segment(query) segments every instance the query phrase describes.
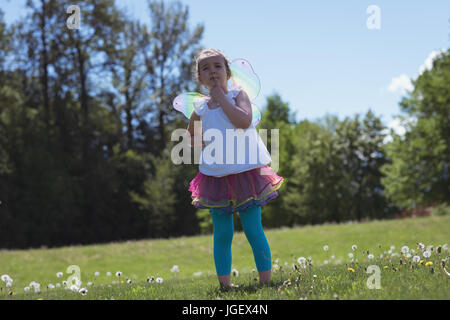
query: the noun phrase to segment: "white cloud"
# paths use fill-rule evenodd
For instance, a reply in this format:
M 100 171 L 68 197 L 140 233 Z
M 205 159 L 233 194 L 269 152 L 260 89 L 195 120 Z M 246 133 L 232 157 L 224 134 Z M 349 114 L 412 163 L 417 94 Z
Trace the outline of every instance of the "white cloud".
M 402 75 L 392 78 L 391 82 L 388 87 L 388 91 L 393 92 L 400 92 L 404 95 L 407 91 L 411 91 L 413 90 L 413 86 L 411 80 L 406 74 L 402 74 Z
M 440 54 L 444 52 L 444 50 L 440 49 L 442 50 L 435 50 L 431 52 L 425 61 L 424 64 L 419 67 L 419 75 L 423 73 L 426 70 L 431 70 L 433 62 L 433 60 L 439 56 Z
M 406 131 L 409 127 L 414 125 L 417 123 L 417 119 L 415 118 L 403 116 L 397 116 L 390 122 L 389 123 L 383 133 L 387 134 L 386 135 L 383 141 L 383 144 L 393 141 L 391 134 L 391 129 L 393 130 L 394 134 L 402 136 L 406 133 Z
M 399 92 L 405 95 L 409 91 L 413 91 L 413 87 L 411 79 L 407 74 L 401 74 L 400 76 L 392 78 L 390 83 L 387 88 L 388 91 L 393 92 Z M 420 67 L 414 78 L 416 78 L 422 74 L 426 70 L 431 70 L 433 62 L 437 57 L 442 53 L 446 51 L 442 49 L 437 50 L 433 50 L 428 56 Z

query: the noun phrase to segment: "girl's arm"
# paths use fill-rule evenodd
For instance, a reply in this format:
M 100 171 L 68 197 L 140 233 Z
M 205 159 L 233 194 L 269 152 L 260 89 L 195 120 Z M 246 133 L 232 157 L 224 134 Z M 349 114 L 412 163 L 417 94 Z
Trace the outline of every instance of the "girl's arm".
M 195 113 L 195 111 L 193 111 L 191 116 L 187 130 L 189 133 L 191 146 L 200 146 L 204 145 L 202 137 L 202 132 L 201 121 L 200 116 Z M 195 125 L 196 121 L 198 123 Z
M 246 129 L 251 125 L 252 119 L 252 109 L 250 100 L 247 93 L 242 89 L 236 98 L 236 105 L 233 105 L 228 99 L 221 89 L 215 92 L 215 98 L 222 108 L 224 112 L 230 120 L 237 128 Z

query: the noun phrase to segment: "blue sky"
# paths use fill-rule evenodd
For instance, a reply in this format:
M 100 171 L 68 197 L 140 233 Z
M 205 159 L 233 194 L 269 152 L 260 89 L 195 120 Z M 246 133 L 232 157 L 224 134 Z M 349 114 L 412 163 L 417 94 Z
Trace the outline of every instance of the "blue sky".
M 420 68 L 430 64 L 434 51 L 449 48 L 450 30 L 450 1 L 438 0 L 431 1 L 379 0 L 308 1 L 266 0 L 227 1 L 183 0 L 183 4 L 189 6 L 189 21 L 191 30 L 201 22 L 206 27 L 201 45 L 218 49 L 225 53 L 230 60 L 244 58 L 252 64 L 261 82 L 261 92 L 254 102 L 258 106 L 264 106 L 268 96 L 276 92 L 287 102 L 292 110 L 297 112 L 297 120 L 314 120 L 328 113 L 337 115 L 340 119 L 357 114 L 364 115 L 370 108 L 387 126 L 400 111 L 398 104 L 410 84 L 410 79 L 418 76 Z M 119 7 L 128 10 L 131 15 L 145 22 L 149 22 L 147 2 L 143 0 L 115 0 Z M 23 13 L 23 0 L 0 0 L 1 7 L 6 13 L 6 21 L 10 23 Z M 380 29 L 369 29 L 365 23 L 373 13 L 365 10 L 375 4 L 380 10 Z M 82 11 L 82 2 L 74 0 L 74 4 L 79 3 Z

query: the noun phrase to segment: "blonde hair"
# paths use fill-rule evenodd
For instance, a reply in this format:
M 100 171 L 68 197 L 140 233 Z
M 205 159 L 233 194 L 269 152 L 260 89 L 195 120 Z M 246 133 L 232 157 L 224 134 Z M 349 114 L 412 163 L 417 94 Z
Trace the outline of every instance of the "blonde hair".
M 224 58 L 224 62 L 227 74 L 227 75 L 231 77 L 230 63 L 226 56 L 221 51 L 214 49 L 210 48 L 208 49 L 203 49 L 196 54 L 195 59 L 195 63 L 193 66 L 192 72 L 194 77 L 194 80 L 198 83 L 200 83 L 200 75 L 199 64 L 202 59 L 213 56 L 220 56 Z

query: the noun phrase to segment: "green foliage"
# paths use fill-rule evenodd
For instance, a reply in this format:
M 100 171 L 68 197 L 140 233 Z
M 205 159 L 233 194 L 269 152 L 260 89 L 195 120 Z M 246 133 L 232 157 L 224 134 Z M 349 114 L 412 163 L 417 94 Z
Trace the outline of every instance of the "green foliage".
M 211 215 L 209 209 L 199 209 L 196 211 L 196 215 L 200 222 L 199 223 L 200 228 L 202 234 L 208 234 L 212 233 L 213 229 L 213 227 Z
M 450 50 L 444 52 L 433 61 L 433 66 L 431 70 L 426 70 L 413 82 L 414 90 L 399 103 L 403 111 L 407 112 L 412 121 L 406 124 L 406 132 L 403 138 L 395 134 L 392 143 L 386 146 L 387 155 L 390 160 L 381 170 L 385 176 L 382 180 L 386 193 L 397 205 L 407 208 L 412 208 L 419 204 L 424 205 L 430 205 L 450 200 L 450 189 L 448 168 L 450 161 L 450 128 L 449 124 L 450 114 Z
M 441 216 L 450 215 L 450 206 L 445 203 L 442 203 L 433 208 L 430 213 L 431 216 Z

